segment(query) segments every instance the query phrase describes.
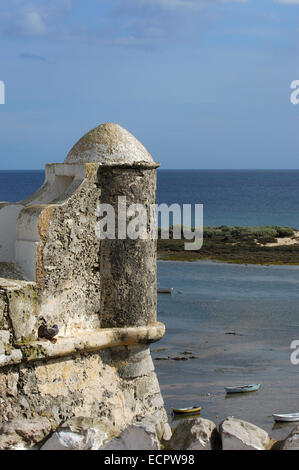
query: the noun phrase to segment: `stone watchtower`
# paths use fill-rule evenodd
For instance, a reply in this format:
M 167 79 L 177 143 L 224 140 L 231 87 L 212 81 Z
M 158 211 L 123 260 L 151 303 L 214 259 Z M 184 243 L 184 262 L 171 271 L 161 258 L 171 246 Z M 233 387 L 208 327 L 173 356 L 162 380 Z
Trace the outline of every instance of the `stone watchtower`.
M 149 418 L 162 428 L 167 419 L 148 345 L 158 340 L 164 335 L 164 325 L 156 321 L 156 241 L 148 237 L 129 239 L 120 235 L 121 208 L 140 203 L 149 211 L 150 205 L 155 203 L 157 165 L 140 142 L 126 130 L 115 124 L 103 124 L 86 134 L 70 151 L 64 163 L 47 165 L 45 183 L 34 195 L 18 203 L 0 203 L 0 428 L 0 448 L 12 448 L 20 443 L 26 447 L 39 443 L 61 423 L 71 418 L 96 418 L 107 435 L 114 436 L 131 423 Z M 101 204 L 108 204 L 114 209 L 116 217 L 115 238 L 100 239 L 98 235 L 99 209 Z M 37 336 L 41 321 L 49 326 L 58 324 L 59 330 L 56 343 Z M 150 225 L 146 222 L 143 227 L 144 233 L 149 235 Z M 18 432 L 25 425 L 27 433 Z

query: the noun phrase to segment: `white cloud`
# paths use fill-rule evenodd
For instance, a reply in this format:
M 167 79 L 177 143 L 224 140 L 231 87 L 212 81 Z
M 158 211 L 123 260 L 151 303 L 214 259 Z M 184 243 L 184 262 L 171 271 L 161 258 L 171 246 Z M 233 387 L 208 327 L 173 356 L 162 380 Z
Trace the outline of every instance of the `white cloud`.
M 187 8 L 198 9 L 208 5 L 212 3 L 245 3 L 250 0 L 128 0 L 137 6 L 141 7 L 146 6 L 151 7 L 149 6 L 154 6 L 166 9 Z
M 5 5 L 0 6 L 1 19 L 0 22 L 0 29 L 11 35 L 24 36 L 40 36 L 48 33 L 55 32 L 64 20 L 66 15 L 72 8 L 72 0 L 12 0 L 10 5 L 8 1 Z
M 73 8 L 73 0 L 10 0 L 12 2 L 0 3 L 0 33 L 5 36 L 32 37 L 53 37 L 65 41 L 87 41 L 91 40 L 128 47 L 149 47 L 159 45 L 162 41 L 180 37 L 184 38 L 198 34 L 199 30 L 206 29 L 213 20 L 209 14 L 206 22 L 203 11 L 216 10 L 219 5 L 225 6 L 229 4 L 245 4 L 251 0 L 88 0 L 78 0 L 76 4 L 75 22 L 65 21 Z M 90 19 L 83 15 L 82 22 L 77 22 L 79 8 L 84 9 L 88 4 L 88 12 L 94 7 L 95 15 L 90 14 Z M 101 23 L 101 6 L 104 6 L 103 13 L 106 24 Z
M 276 0 L 276 3 L 288 4 L 293 5 L 299 5 L 299 0 Z
M 23 29 L 23 32 L 27 35 L 42 35 L 46 33 L 47 32 L 47 28 L 40 14 L 35 11 L 31 11 L 33 12 L 26 13 L 23 18 L 23 20 L 21 24 Z

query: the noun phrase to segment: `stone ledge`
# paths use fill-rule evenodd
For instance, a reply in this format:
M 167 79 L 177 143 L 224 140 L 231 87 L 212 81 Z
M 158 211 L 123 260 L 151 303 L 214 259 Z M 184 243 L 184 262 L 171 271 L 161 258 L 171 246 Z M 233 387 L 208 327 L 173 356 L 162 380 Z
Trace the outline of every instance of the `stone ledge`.
M 23 359 L 23 355 L 21 350 L 19 349 L 13 349 L 10 354 L 1 354 L 0 357 L 0 368 L 3 367 L 16 364 L 21 363 Z
M 152 325 L 142 327 L 110 328 L 92 331 L 86 331 L 71 337 L 57 337 L 57 343 L 52 343 L 46 340 L 35 341 L 14 345 L 20 349 L 13 351 L 19 353 L 9 356 L 5 356 L 5 360 L 0 361 L 0 368 L 4 366 L 25 362 L 63 357 L 86 352 L 93 352 L 99 350 L 123 346 L 137 346 L 141 344 L 149 344 L 160 340 L 165 335 L 165 328 L 164 324 L 158 322 Z

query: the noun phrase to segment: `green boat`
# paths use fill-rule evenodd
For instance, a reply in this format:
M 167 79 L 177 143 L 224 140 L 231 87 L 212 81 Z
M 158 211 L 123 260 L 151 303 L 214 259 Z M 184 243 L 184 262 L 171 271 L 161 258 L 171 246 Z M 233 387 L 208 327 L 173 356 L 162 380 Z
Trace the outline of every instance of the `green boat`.
M 240 393 L 257 391 L 259 390 L 261 385 L 259 384 L 250 384 L 246 385 L 229 387 L 225 387 L 226 393 Z

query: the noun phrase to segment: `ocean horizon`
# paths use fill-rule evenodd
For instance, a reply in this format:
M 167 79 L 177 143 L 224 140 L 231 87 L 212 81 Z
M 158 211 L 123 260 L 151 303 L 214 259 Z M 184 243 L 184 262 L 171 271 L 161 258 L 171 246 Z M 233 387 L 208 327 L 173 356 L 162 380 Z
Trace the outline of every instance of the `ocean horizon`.
M 230 226 L 257 226 L 272 225 L 289 226 L 299 230 L 299 170 L 237 170 L 173 170 L 159 169 L 157 180 L 157 204 L 165 203 L 169 205 L 174 203 L 183 204 L 204 204 L 204 225 L 217 226 L 225 225 Z M 44 170 L 0 170 L 0 201 L 17 202 L 33 194 L 42 184 L 44 180 Z

